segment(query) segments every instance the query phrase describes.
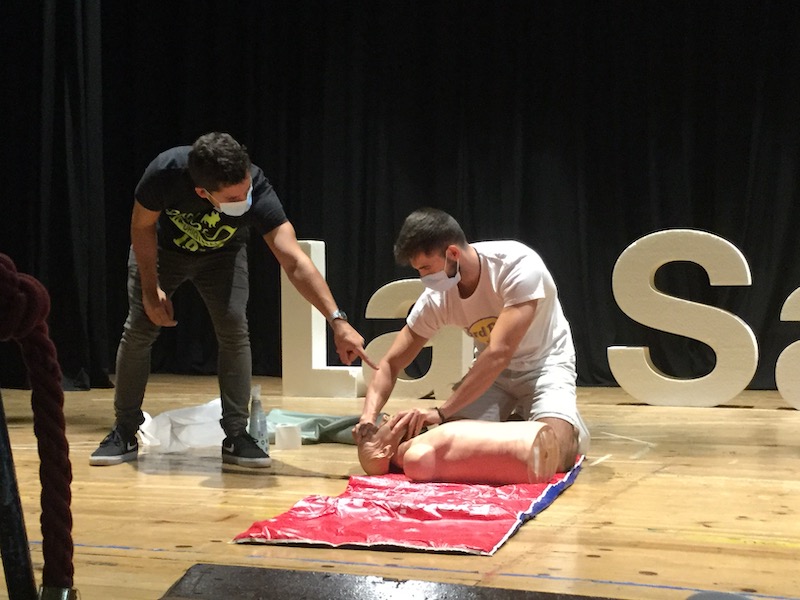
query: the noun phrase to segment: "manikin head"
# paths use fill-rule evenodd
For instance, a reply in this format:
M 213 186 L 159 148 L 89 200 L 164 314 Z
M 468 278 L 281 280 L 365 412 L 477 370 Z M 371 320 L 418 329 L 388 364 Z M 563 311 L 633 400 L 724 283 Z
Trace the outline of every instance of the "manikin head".
M 392 464 L 402 469 L 402 457 L 398 455 L 398 448 L 406 436 L 407 428 L 404 421 L 399 424 L 395 423 L 385 413 L 379 417 L 379 424 L 376 429 L 361 440 L 358 445 L 358 456 L 360 464 L 367 475 L 382 475 L 389 472 Z

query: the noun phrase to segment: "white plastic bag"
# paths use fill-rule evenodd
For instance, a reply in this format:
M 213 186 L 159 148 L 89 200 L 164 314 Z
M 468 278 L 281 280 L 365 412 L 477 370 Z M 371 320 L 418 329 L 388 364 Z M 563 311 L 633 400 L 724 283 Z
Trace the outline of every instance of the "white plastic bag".
M 148 452 L 177 452 L 184 451 L 189 448 L 195 448 L 221 445 L 224 438 L 224 433 L 220 426 L 220 420 L 222 416 L 221 399 L 217 398 L 203 405 L 166 411 L 154 417 L 145 412 L 145 420 L 139 430 L 141 442 Z

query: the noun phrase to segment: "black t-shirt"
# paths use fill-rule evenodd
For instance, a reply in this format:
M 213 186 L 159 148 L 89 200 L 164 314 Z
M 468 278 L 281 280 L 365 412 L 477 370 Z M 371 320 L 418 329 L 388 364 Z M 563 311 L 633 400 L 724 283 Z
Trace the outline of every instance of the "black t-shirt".
M 207 199 L 198 196 L 188 170 L 188 156 L 192 146 L 180 146 L 161 153 L 150 163 L 136 187 L 135 198 L 141 205 L 150 210 L 162 212 L 158 222 L 158 239 L 160 248 L 191 253 L 202 253 L 221 250 L 237 251 L 247 240 L 247 229 L 251 224 L 261 236 L 287 221 L 283 207 L 273 188 L 259 167 L 251 165 L 252 190 L 252 207 L 240 217 L 233 217 L 217 211 Z

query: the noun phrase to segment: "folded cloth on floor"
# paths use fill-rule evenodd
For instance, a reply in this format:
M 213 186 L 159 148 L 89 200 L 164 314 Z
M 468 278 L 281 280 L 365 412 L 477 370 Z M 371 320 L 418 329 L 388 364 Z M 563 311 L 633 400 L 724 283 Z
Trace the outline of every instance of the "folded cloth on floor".
M 495 486 L 491 485 L 411 482 L 404 475 L 352 476 L 344 493 L 337 497 L 309 496 L 294 505 L 289 511 L 270 519 L 256 522 L 248 529 L 234 538 L 235 543 L 289 544 L 311 544 L 335 547 L 399 547 L 414 550 L 456 552 L 485 555 L 491 555 L 526 522 L 546 508 L 575 480 L 584 460 L 582 456 L 569 472 L 556 474 L 548 483 Z
M 271 409 L 267 415 L 267 424 L 271 444 L 275 442 L 275 432 L 278 425 L 285 424 L 296 425 L 300 426 L 302 444 L 325 443 L 332 443 L 355 444 L 351 432 L 352 428 L 359 420 L 359 416 L 338 416 L 304 413 L 279 409 Z

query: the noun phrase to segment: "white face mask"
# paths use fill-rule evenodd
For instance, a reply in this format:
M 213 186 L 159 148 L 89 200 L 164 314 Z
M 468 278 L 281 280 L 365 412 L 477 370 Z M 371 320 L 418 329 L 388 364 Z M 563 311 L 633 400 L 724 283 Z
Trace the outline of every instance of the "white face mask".
M 247 194 L 246 200 L 235 202 L 227 202 L 223 203 L 217 201 L 220 207 L 215 207 L 217 211 L 227 215 L 237 217 L 244 215 L 250 208 L 252 204 L 252 183 Z
M 445 254 L 445 267 L 441 271 L 421 277 L 420 280 L 426 287 L 435 291 L 444 292 L 450 290 L 460 282 L 461 278 L 459 262 L 456 263 L 456 272 L 453 277 L 449 277 L 446 272 L 447 262 L 447 257 Z

